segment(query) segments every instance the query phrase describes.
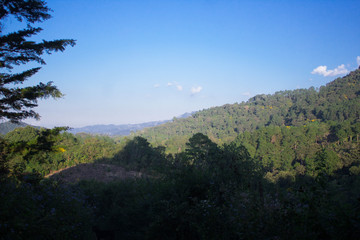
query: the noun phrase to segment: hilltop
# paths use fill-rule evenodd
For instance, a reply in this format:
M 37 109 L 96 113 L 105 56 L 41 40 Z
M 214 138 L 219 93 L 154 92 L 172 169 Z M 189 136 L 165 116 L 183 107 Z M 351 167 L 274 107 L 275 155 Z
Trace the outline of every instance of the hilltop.
M 17 128 L 29 126 L 32 126 L 23 122 L 15 123 L 8 121 L 9 122 L 0 123 L 0 134 L 2 134 L 4 135 L 16 129 Z M 41 127 L 34 126 L 32 127 L 39 128 Z

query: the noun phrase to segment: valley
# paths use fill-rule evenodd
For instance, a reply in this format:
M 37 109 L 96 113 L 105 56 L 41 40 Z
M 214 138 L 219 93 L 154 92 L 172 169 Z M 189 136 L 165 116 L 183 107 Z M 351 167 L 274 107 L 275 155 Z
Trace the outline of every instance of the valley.
M 165 1 L 161 0 L 139 1 L 92 1 L 0 0 L 0 240 L 84 239 L 89 240 L 253 240 L 305 240 L 359 240 L 360 232 L 360 27 L 360 1 Z M 34 125 L 57 126 L 46 128 Z
M 83 224 L 75 231 L 87 238 L 95 238 L 95 232 L 90 230 L 92 225 L 99 231 L 107 231 L 117 239 L 151 238 L 162 239 L 224 238 L 247 239 L 285 238 L 302 233 L 299 239 L 331 236 L 337 239 L 355 239 L 358 234 L 358 208 L 360 165 L 360 121 L 360 68 L 343 77 L 339 78 L 318 89 L 313 88 L 279 92 L 269 95 L 258 95 L 245 102 L 216 107 L 197 112 L 186 118 L 178 119 L 143 129 L 126 136 L 109 137 L 104 135 L 76 134 L 69 133 L 66 128 L 45 129 L 28 126 L 18 128 L 1 136 L 1 170 L 3 202 L 16 204 L 1 210 L 8 215 L 26 199 L 35 199 L 24 205 L 36 209 L 41 208 L 44 198 L 47 206 L 43 213 L 55 217 L 47 220 L 68 227 L 61 219 L 72 219 L 74 214 L 78 217 L 75 224 Z M 21 219 L 28 221 L 39 214 L 36 210 L 10 217 L 12 226 Z M 60 209 L 65 207 L 73 209 L 71 215 L 63 211 L 55 213 L 53 209 Z M 29 232 L 21 225 L 16 227 L 17 231 Z M 336 234 L 331 221 L 338 222 Z M 15 198 L 10 191 L 15 191 L 22 198 Z M 47 234 L 48 228 L 41 226 L 42 234 Z M 74 201 L 56 201 L 65 197 Z M 9 182 L 17 182 L 18 188 Z

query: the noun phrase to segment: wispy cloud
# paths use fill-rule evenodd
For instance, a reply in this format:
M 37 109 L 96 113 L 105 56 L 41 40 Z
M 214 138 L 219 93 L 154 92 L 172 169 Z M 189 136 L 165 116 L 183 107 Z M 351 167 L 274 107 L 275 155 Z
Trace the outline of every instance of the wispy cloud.
M 349 70 L 347 70 L 344 64 L 343 64 L 332 70 L 331 69 L 327 69 L 327 66 L 319 66 L 312 71 L 311 73 L 313 74 L 317 74 L 325 76 L 325 77 L 330 76 L 335 76 L 345 74 L 349 72 Z
M 175 86 L 175 87 L 178 91 L 182 91 L 183 89 L 183 87 L 179 84 L 176 82 L 168 82 L 167 85 L 169 87 Z
M 192 95 L 196 94 L 202 91 L 203 88 L 200 86 L 196 86 L 198 87 L 192 87 L 191 90 L 190 89 Z
M 357 56 L 357 60 L 356 58 L 357 61 L 357 64 L 360 65 L 360 56 Z
M 154 88 L 159 88 L 160 86 L 160 84 L 156 84 L 155 83 Z

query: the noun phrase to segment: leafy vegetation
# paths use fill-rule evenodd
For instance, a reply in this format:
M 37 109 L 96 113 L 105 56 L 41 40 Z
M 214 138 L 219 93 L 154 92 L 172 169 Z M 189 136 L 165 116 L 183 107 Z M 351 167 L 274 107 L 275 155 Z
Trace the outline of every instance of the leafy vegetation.
M 194 134 L 200 132 L 210 137 L 210 139 L 219 144 L 228 143 L 236 139 L 239 134 L 247 132 L 252 132 L 260 128 L 274 126 L 283 127 L 287 126 L 292 127 L 296 127 L 305 125 L 314 121 L 331 125 L 331 122 L 339 123 L 344 121 L 348 121 L 348 128 L 354 124 L 358 124 L 360 112 L 360 69 L 352 72 L 345 77 L 337 79 L 318 89 L 313 88 L 305 89 L 299 89 L 291 91 L 281 91 L 271 95 L 258 95 L 245 102 L 233 104 L 229 104 L 200 111 L 185 119 L 175 119 L 171 122 L 151 128 L 145 129 L 136 133 L 136 135 L 141 136 L 147 139 L 156 146 L 161 145 L 166 146 L 169 153 L 176 153 L 183 150 L 188 139 Z
M 0 194 L 1 198 L 0 211 L 0 231 L 1 239 L 91 239 L 92 233 L 91 234 L 92 219 L 91 210 L 85 201 L 86 197 L 75 187 L 63 186 L 48 182 L 44 182 L 36 184 L 30 183 L 17 184 L 7 181 L 0 181 Z
M 48 238 L 51 233 L 52 238 L 89 239 L 296 239 L 357 239 L 360 233 L 360 185 L 359 102 L 357 90 L 360 72 L 358 70 L 343 78 L 338 79 L 317 91 L 313 89 L 293 91 L 254 98 L 244 105 L 261 111 L 245 115 L 256 125 L 245 125 L 232 141 L 224 143 L 212 135 L 208 136 L 199 131 L 189 138 L 179 135 L 184 144 L 175 142 L 174 146 L 168 145 L 170 149 L 177 149 L 175 154 L 160 145 L 140 136 L 114 139 L 102 136 L 76 135 L 65 132 L 66 128 L 36 129 L 29 126 L 18 128 L 0 138 L 0 160 L 2 208 L 0 212 L 0 233 L 7 239 L 21 239 L 25 236 L 29 239 Z M 79 167 L 85 163 L 102 163 L 97 167 L 100 172 L 116 165 L 128 171 L 141 172 L 127 179 L 119 178 L 104 182 L 93 180 L 80 181 L 72 180 L 62 182 L 61 178 L 43 179 L 46 174 L 69 167 Z M 172 122 L 163 126 L 198 120 L 208 111 L 202 111 L 196 117 Z M 214 115 L 210 119 L 216 119 L 221 117 Z M 272 114 L 273 109 L 277 111 L 277 115 Z M 234 109 L 236 105 L 227 105 Z M 264 106 L 273 106 L 266 110 Z M 60 230 L 51 231 L 55 227 Z
M 185 119 L 175 119 L 170 123 L 147 129 L 134 136 L 114 139 L 107 137 L 82 134 L 74 135 L 66 132 L 67 128 L 39 129 L 28 126 L 11 131 L 0 137 L 0 239 L 352 239 L 358 239 L 360 232 L 360 101 L 360 69 L 317 89 L 312 88 L 278 92 L 272 95 L 258 95 L 246 102 L 203 110 Z M 36 106 L 36 99 L 49 96 L 58 97 L 60 93 L 51 83 L 27 88 L 6 88 L 7 83 L 19 84 L 37 72 L 36 68 L 18 74 L 0 73 L 0 117 L 15 120 L 38 116 L 30 109 Z M 28 25 L 27 29 L 0 37 L 0 68 L 10 69 L 14 65 L 33 61 L 44 63 L 40 56 L 44 52 L 63 50 L 66 45 L 74 45 L 73 39 L 39 43 L 29 42 L 25 39 L 42 30 Z M 131 178 L 109 180 L 63 181 L 59 178 L 47 179 L 46 175 L 67 168 L 78 169 L 84 164 L 90 165 L 98 170 L 111 172 L 111 167 L 129 171 Z M 30 24 L 49 19 L 48 9 L 43 1 L 34 0 L 28 1 L 1 1 L 0 20 L 10 14 Z M 20 57 L 13 48 L 20 48 Z
M 83 163 L 91 163 L 113 157 L 115 153 L 115 144 L 113 140 L 107 137 L 94 137 L 90 136 L 78 137 L 63 131 L 67 128 L 42 129 L 38 129 L 28 126 L 24 128 L 18 128 L 1 138 L 0 148 L 2 153 L 1 158 L 1 165 L 2 169 L 6 169 L 5 174 L 8 177 L 21 178 L 30 174 L 35 174 L 45 176 L 53 171 Z
M 148 177 L 135 180 L 126 180 L 107 183 L 84 181 L 72 186 L 44 181 L 34 184 L 23 178 L 21 184 L 16 186 L 7 181 L 3 182 L 2 193 L 4 206 L 11 206 L 2 211 L 2 223 L 4 236 L 11 238 L 25 236 L 36 239 L 40 236 L 46 237 L 50 228 L 54 226 L 64 226 L 53 236 L 68 236 L 73 239 L 80 238 L 95 238 L 95 236 L 106 236 L 110 239 L 264 239 L 272 238 L 291 239 L 356 239 L 359 233 L 359 189 L 360 180 L 359 175 L 341 171 L 336 173 L 336 168 L 326 163 L 333 160 L 334 154 L 324 149 L 315 154 L 314 165 L 311 171 L 290 175 L 285 172 L 279 173 L 275 179 L 266 177 L 267 167 L 252 158 L 246 147 L 237 142 L 221 146 L 214 143 L 205 135 L 197 133 L 189 141 L 185 151 L 168 160 L 168 164 Z M 139 138 L 127 143 L 119 154 L 123 156 L 132 152 L 145 161 L 134 162 L 129 166 L 140 168 L 146 163 L 148 168 L 158 165 L 159 159 L 152 156 L 159 151 L 150 146 L 145 139 Z M 27 210 L 14 211 L 14 207 L 19 204 Z M 24 197 L 35 199 L 30 202 L 23 203 Z M 76 212 L 71 212 L 71 224 L 67 225 L 70 217 L 68 208 Z M 66 202 L 55 199 L 67 199 Z

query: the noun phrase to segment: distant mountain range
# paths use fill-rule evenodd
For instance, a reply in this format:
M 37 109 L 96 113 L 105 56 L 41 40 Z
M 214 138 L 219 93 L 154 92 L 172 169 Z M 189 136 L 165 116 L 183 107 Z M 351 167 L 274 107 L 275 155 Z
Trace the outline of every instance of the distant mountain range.
M 165 120 L 163 121 L 155 121 L 137 124 L 128 124 L 116 125 L 112 124 L 106 125 L 91 125 L 83 127 L 70 129 L 69 132 L 74 134 L 79 133 L 83 133 L 104 135 L 115 136 L 119 135 L 126 136 L 131 134 L 131 132 L 135 132 L 149 127 L 154 127 L 173 120 Z M 22 122 L 17 123 L 5 122 L 0 124 L 0 134 L 4 135 L 9 132 L 17 128 L 21 127 L 32 126 Z M 177 119 L 186 118 L 191 116 L 194 112 L 190 113 L 186 113 L 179 116 L 175 118 Z M 41 128 L 36 126 L 32 127 Z
M 104 135 L 115 136 L 119 135 L 126 136 L 131 134 L 131 132 L 135 132 L 139 130 L 141 130 L 145 128 L 154 127 L 171 121 L 173 120 L 165 120 L 163 121 L 156 121 L 148 122 L 137 124 L 128 124 L 116 125 L 112 124 L 108 125 L 92 125 L 79 128 L 74 128 L 69 130 L 69 132 L 74 134 L 79 133 L 99 134 Z M 186 113 L 179 116 L 175 118 L 177 119 L 190 117 L 194 112 L 190 113 Z
M 165 120 L 167 121 L 156 121 L 144 123 L 136 124 L 131 124 L 113 125 L 115 124 L 104 125 L 98 124 L 100 125 L 93 125 L 77 128 L 73 128 L 69 130 L 69 132 L 74 134 L 81 133 L 96 134 L 107 135 L 112 136 L 121 135 L 125 136 L 130 134 L 131 132 L 135 132 L 144 128 L 149 127 L 153 127 L 167 122 L 170 120 Z

